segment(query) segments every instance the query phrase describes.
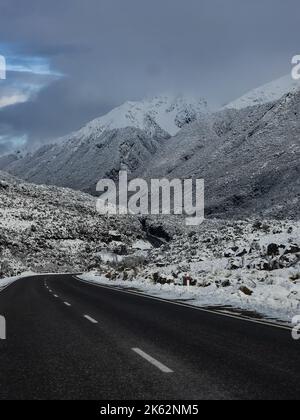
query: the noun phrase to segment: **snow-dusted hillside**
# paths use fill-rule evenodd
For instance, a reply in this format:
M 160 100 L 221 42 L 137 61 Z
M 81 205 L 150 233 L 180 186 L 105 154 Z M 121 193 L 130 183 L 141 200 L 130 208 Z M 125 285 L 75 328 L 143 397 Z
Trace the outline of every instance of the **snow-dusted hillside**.
M 97 182 L 102 178 L 114 179 L 120 170 L 127 170 L 129 174 L 140 173 L 148 164 L 152 157 L 169 137 L 165 132 L 157 132 L 155 137 L 150 136 L 140 129 L 130 127 L 105 131 L 97 137 L 92 136 L 79 143 L 76 139 L 65 142 L 41 147 L 37 152 L 22 159 L 13 161 L 6 169 L 14 175 L 31 182 L 38 184 L 46 184 L 72 188 L 95 194 Z
M 283 97 L 286 94 L 295 92 L 300 90 L 300 82 L 292 79 L 291 75 L 288 75 L 271 82 L 252 90 L 241 97 L 230 103 L 224 108 L 229 109 L 240 109 L 256 105 L 260 105 L 276 101 Z
M 56 187 L 40 186 L 25 183 L 0 172 L 0 278 L 11 276 L 16 276 L 23 272 L 31 271 L 38 272 L 49 272 L 82 271 L 97 266 L 96 255 L 107 243 L 122 243 L 123 248 L 129 247 L 144 235 L 138 220 L 133 218 L 108 218 L 100 217 L 96 210 L 95 200 L 90 196 L 82 193 Z
M 220 306 L 226 311 L 232 307 L 254 311 L 281 320 L 290 320 L 300 308 L 300 262 L 299 221 L 229 221 L 216 220 L 208 221 L 194 230 L 186 228 L 183 217 L 157 217 L 141 220 L 135 217 L 102 217 L 96 212 L 95 201 L 91 196 L 68 189 L 28 184 L 0 172 L 0 280 L 0 290 L 16 278 L 6 279 L 10 276 L 18 276 L 23 272 L 93 272 L 83 277 L 88 280 L 140 289 L 148 293 L 174 299 L 187 299 L 192 304 L 203 306 Z M 166 238 L 161 248 L 154 248 L 149 242 L 150 234 Z M 187 276 L 192 280 L 189 291 L 184 283 Z
M 12 156 L 0 158 L 0 170 L 4 170 L 30 182 L 68 187 L 95 194 L 97 181 L 102 178 L 112 178 L 121 169 L 125 169 L 132 174 L 140 174 L 154 155 L 158 152 L 163 143 L 185 126 L 193 122 L 202 115 L 207 115 L 207 106 L 205 100 L 197 100 L 182 96 L 163 96 L 139 102 L 128 102 L 104 116 L 89 123 L 82 129 L 39 149 L 34 154 L 29 154 L 22 159 Z
M 16 176 L 38 184 L 50 184 L 77 189 L 95 194 L 97 181 L 102 178 L 116 178 L 119 170 L 127 170 L 131 176 L 154 178 L 187 178 L 194 177 L 206 179 L 206 214 L 212 217 L 223 217 L 239 218 L 256 214 L 262 217 L 299 218 L 300 179 L 299 174 L 300 138 L 300 91 L 290 77 L 272 83 L 250 95 L 258 105 L 250 106 L 254 102 L 245 101 L 239 109 L 227 108 L 212 114 L 201 112 L 202 104 L 197 114 L 193 101 L 188 106 L 185 99 L 157 98 L 153 100 L 139 103 L 128 103 L 109 114 L 89 124 L 83 129 L 54 144 L 45 146 L 32 155 L 19 159 L 0 159 L 0 167 Z M 136 126 L 120 128 L 128 123 Z M 176 132 L 175 137 L 168 134 Z
M 300 218 L 300 178 L 299 173 L 300 151 L 300 91 L 283 96 L 279 101 L 237 110 L 229 109 L 204 117 L 180 131 L 176 136 L 166 142 L 150 163 L 146 175 L 150 178 L 167 176 L 171 178 L 204 178 L 206 185 L 206 216 L 242 218 L 254 215 L 263 217 Z

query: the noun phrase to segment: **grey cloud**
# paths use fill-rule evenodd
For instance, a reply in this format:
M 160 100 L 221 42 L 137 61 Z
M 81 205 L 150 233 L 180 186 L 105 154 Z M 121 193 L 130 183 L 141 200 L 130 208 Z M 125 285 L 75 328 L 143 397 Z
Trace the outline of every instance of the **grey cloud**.
M 136 99 L 166 91 L 192 91 L 195 95 L 204 96 L 213 104 L 222 104 L 242 94 L 251 88 L 287 73 L 290 69 L 290 58 L 300 50 L 298 41 L 300 6 L 299 0 L 175 0 L 91 0 L 87 1 L 81 0 L 2 0 L 0 8 L 0 40 L 23 54 L 44 56 L 49 58 L 54 69 L 66 75 L 62 80 L 55 80 L 43 89 L 39 95 L 26 104 L 17 105 L 0 111 L 0 122 L 13 133 L 28 134 L 30 144 L 42 143 L 76 129 L 87 121 L 107 111 L 125 100 Z

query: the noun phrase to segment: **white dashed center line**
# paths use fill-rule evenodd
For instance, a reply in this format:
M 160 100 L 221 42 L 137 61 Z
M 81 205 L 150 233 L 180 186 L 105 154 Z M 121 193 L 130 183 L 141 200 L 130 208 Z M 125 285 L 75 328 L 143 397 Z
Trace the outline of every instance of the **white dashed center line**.
M 64 302 L 64 306 L 65 305 L 69 307 L 71 307 L 71 304 L 67 302 Z
M 144 352 L 138 348 L 133 348 L 132 350 L 147 361 L 154 366 L 164 373 L 173 373 L 173 371 L 155 359 Z
M 53 296 L 56 298 L 60 297 L 59 296 L 54 294 Z
M 94 324 L 98 324 L 98 321 L 97 321 L 88 315 L 84 315 L 84 318 L 88 320 L 92 323 Z

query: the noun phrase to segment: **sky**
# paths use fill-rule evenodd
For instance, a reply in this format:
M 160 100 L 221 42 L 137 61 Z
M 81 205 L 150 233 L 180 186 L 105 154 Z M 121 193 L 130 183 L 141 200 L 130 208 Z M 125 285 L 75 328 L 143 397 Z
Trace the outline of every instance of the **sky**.
M 253 88 L 289 73 L 293 56 L 300 53 L 300 0 L 86 0 L 0 0 L 0 55 L 5 57 L 7 64 L 6 80 L 0 80 L 0 156 L 19 148 L 33 148 L 78 129 L 91 119 L 101 116 L 116 106 L 128 100 L 136 100 L 163 93 L 191 93 L 196 97 L 205 97 L 213 109 L 238 97 Z

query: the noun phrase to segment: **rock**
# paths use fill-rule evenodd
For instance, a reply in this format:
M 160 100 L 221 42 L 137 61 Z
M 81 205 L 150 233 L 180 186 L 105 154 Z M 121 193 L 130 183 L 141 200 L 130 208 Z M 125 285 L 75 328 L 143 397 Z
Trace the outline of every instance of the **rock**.
M 253 229 L 256 230 L 260 230 L 262 227 L 262 222 L 260 221 L 256 221 L 253 225 Z
M 225 258 L 230 258 L 234 256 L 234 254 L 231 250 L 230 252 L 225 252 L 224 255 Z
M 286 250 L 284 254 L 284 255 L 291 254 L 295 254 L 300 253 L 300 249 L 298 245 L 295 244 L 291 244 Z
M 297 283 L 300 279 L 300 273 L 296 273 L 292 275 L 291 274 L 290 279 L 291 281 Z
M 272 256 L 279 255 L 280 253 L 279 249 L 280 249 L 278 245 L 274 243 L 270 244 L 269 244 L 267 248 L 267 254 L 268 256 Z
M 120 232 L 112 230 L 108 232 L 108 234 L 110 238 L 112 241 L 121 242 L 122 240 L 122 234 L 120 234 Z
M 230 287 L 231 286 L 231 282 L 228 280 L 224 280 L 221 285 L 226 288 L 226 287 Z
M 9 190 L 10 186 L 8 183 L 2 180 L 0 180 L 0 189 L 5 190 Z
M 253 293 L 253 291 L 249 289 L 249 288 L 245 286 L 241 286 L 239 290 L 243 293 L 248 296 L 251 296 Z
M 243 250 L 235 255 L 238 257 L 242 257 L 247 254 L 247 250 L 245 249 L 243 249 Z
M 226 268 L 228 270 L 237 270 L 241 268 L 242 268 L 242 261 L 241 259 L 237 260 L 233 259 L 229 261 Z
M 158 262 L 156 265 L 158 266 L 156 267 L 162 268 L 166 266 L 166 263 L 162 262 Z
M 191 231 L 193 232 L 189 232 L 188 237 L 191 238 L 195 237 L 197 234 L 195 231 Z
M 281 268 L 285 268 L 295 266 L 299 261 L 299 256 L 296 254 L 289 254 L 283 256 L 280 261 L 281 265 L 280 269 Z
M 160 278 L 160 276 L 158 272 L 157 273 L 153 273 L 153 279 L 154 283 L 158 283 Z

